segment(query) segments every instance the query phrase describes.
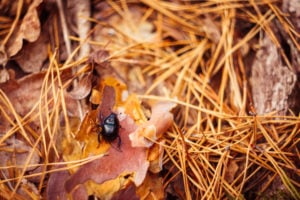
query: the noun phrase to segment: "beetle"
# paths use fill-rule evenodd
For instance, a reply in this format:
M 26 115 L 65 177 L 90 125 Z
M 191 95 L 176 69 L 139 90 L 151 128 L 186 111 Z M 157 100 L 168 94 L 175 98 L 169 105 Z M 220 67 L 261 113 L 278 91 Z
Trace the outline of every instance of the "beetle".
M 118 114 L 112 113 L 106 117 L 103 121 L 98 124 L 98 128 L 99 126 L 100 128 L 98 132 L 98 141 L 100 144 L 100 139 L 101 135 L 102 137 L 105 141 L 110 143 L 114 141 L 117 137 L 118 139 L 118 148 L 120 148 L 121 143 L 121 139 L 119 135 L 119 129 L 120 125 L 117 115 Z

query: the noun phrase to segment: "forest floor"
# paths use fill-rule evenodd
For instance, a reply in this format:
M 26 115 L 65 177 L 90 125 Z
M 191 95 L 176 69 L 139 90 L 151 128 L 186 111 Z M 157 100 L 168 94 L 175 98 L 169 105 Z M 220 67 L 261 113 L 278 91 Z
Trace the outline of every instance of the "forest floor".
M 5 0 L 0 2 L 0 105 L 0 199 L 86 199 L 93 197 L 102 199 L 300 199 L 300 100 L 300 1 L 255 0 L 202 1 L 188 0 L 183 1 L 141 0 L 95 1 L 77 0 L 45 0 L 11 1 Z

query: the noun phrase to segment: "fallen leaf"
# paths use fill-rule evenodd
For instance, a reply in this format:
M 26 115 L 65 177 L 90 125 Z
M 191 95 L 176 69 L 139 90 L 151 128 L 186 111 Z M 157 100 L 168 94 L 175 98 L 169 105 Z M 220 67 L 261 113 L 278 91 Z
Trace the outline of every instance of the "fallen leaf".
M 18 30 L 13 32 L 14 33 L 9 40 L 7 45 L 7 52 L 10 57 L 16 55 L 21 49 L 23 45 L 23 40 L 26 40 L 30 42 L 33 42 L 37 40 L 40 34 L 40 23 L 38 14 L 37 10 L 38 6 L 42 3 L 42 0 L 34 0 L 29 7 L 26 14 L 25 15 Z
M 115 90 L 112 86 L 106 85 L 103 90 L 103 95 L 101 104 L 99 105 L 97 110 L 98 114 L 97 119 L 99 119 L 99 123 L 103 123 L 103 120 L 112 113 L 112 111 L 116 101 L 116 94 Z
M 89 194 L 93 194 L 98 197 L 102 199 L 110 199 L 115 196 L 116 191 L 119 191 L 123 189 L 123 188 L 127 188 L 128 185 L 132 183 L 131 182 L 128 178 L 126 174 L 120 174 L 118 177 L 118 178 L 106 181 L 104 183 L 100 184 L 97 183 L 91 180 L 87 181 L 87 182 L 85 185 L 87 189 Z
M 99 49 L 95 51 L 89 56 L 89 63 L 93 64 L 91 65 L 97 64 L 102 68 L 108 67 L 109 65 L 108 59 L 110 55 L 108 51 L 104 49 Z
M 67 3 L 68 9 L 66 10 L 67 14 L 66 16 L 69 18 L 68 21 L 73 21 L 71 22 L 76 23 L 76 34 L 79 36 L 80 40 L 80 45 L 81 47 L 79 53 L 78 59 L 80 59 L 86 56 L 90 53 L 90 46 L 87 42 L 83 41 L 87 38 L 88 38 L 89 32 L 91 28 L 91 22 L 88 18 L 90 17 L 91 13 L 91 3 L 90 1 L 82 0 L 74 0 L 70 1 L 67 1 Z
M 21 195 L 23 197 L 21 198 L 28 199 L 41 199 L 41 197 L 37 188 L 33 183 L 29 182 L 25 179 L 23 179 L 19 189 L 18 188 L 17 193 Z
M 86 74 L 82 77 L 80 79 L 76 86 L 75 86 L 71 92 L 69 92 L 69 95 L 73 98 L 78 100 L 82 99 L 86 97 L 90 94 L 92 87 L 92 73 L 87 73 L 89 74 Z
M 48 37 L 46 34 L 41 34 L 37 40 L 31 43 L 26 43 L 16 57 L 16 61 L 24 72 L 31 73 L 36 73 L 40 71 L 42 67 L 45 60 L 47 59 L 48 55 L 47 49 Z
M 64 187 L 65 181 L 70 175 L 68 171 L 67 170 L 63 170 L 51 174 L 47 184 L 47 199 L 61 199 L 59 200 L 67 199 L 67 194 L 65 191 Z M 55 168 L 58 169 L 58 168 L 59 167 Z M 65 166 L 60 166 L 63 167 Z
M 101 123 L 94 120 L 99 118 L 98 117 L 98 112 L 95 110 L 88 112 L 81 124 L 81 127 L 80 127 L 78 132 L 75 137 L 76 140 L 82 143 L 82 147 L 80 146 L 77 147 L 78 151 L 78 158 L 85 158 L 89 156 L 103 154 L 109 149 L 110 145 L 104 141 L 103 141 L 99 144 L 98 140 L 99 128 L 96 123 Z M 67 160 L 71 161 L 72 160 L 76 160 L 75 154 L 73 153 L 68 153 L 70 156 Z M 66 143 L 64 148 L 68 149 L 70 144 Z
M 100 184 L 108 180 L 116 179 L 120 174 L 127 172 L 123 176 L 131 179 L 136 185 L 140 185 L 143 181 L 149 166 L 149 162 L 147 160 L 146 148 L 139 148 L 131 146 L 131 142 L 128 137 L 128 134 L 135 130 L 137 127 L 134 122 L 130 117 L 126 117 L 124 120 L 120 121 L 121 128 L 120 129 L 120 135 L 122 143 L 119 150 L 113 147 L 109 149 L 106 155 L 99 159 L 87 164 L 83 166 L 68 179 L 65 184 L 67 192 L 71 192 L 77 185 L 82 184 L 90 180 L 92 180 L 97 183 Z M 111 144 L 116 147 L 116 141 Z
M 166 132 L 168 128 L 172 125 L 173 119 L 173 114 L 169 111 L 176 106 L 176 104 L 171 102 L 162 102 L 155 104 L 152 108 L 152 113 L 149 121 L 140 126 L 137 130 L 130 134 L 130 140 L 132 141 L 132 145 L 135 147 L 148 147 L 152 146 L 155 141 L 160 138 L 161 138 L 162 134 Z
M 153 173 L 158 173 L 162 170 L 163 164 L 163 160 L 164 150 L 163 146 L 165 142 L 163 139 L 162 141 L 158 141 L 151 146 L 148 153 L 148 161 L 150 162 L 149 171 Z
M 129 186 L 121 190 L 114 194 L 114 195 L 111 200 L 127 199 L 134 200 L 140 200 L 140 199 L 136 194 L 136 186 L 134 184 L 130 184 Z
M 34 170 L 37 167 L 33 165 L 40 163 L 40 157 L 37 151 L 24 142 L 20 140 L 16 139 L 9 139 L 7 140 L 6 141 L 6 146 L 1 146 L 0 150 L 0 166 L 7 166 L 9 162 L 10 163 L 17 166 L 17 168 L 21 170 L 21 169 L 25 168 L 25 164 L 28 163 L 28 166 L 26 166 L 26 171 Z M 4 168 L 2 172 L 7 172 Z M 7 176 L 8 178 L 8 173 Z
M 99 105 L 101 101 L 101 95 L 100 91 L 96 89 L 92 89 L 91 91 L 91 95 L 89 99 L 89 101 L 90 101 L 92 105 Z
M 121 44 L 128 43 L 128 41 L 132 40 L 139 43 L 146 42 L 152 42 L 154 43 L 159 41 L 155 28 L 154 24 L 147 20 L 143 20 L 143 11 L 138 6 L 134 6 L 130 7 L 128 11 L 123 17 L 117 14 L 106 14 L 111 12 L 112 7 L 111 7 L 105 3 L 99 3 L 102 5 L 99 5 L 101 12 L 96 12 L 97 16 L 93 16 L 98 19 L 101 18 L 101 19 L 105 18 L 108 22 L 110 27 L 96 26 L 94 35 L 94 39 L 98 41 L 103 41 L 107 42 L 118 38 L 115 42 Z M 117 37 L 117 34 L 121 34 L 121 37 Z
M 230 160 L 228 164 L 227 165 L 225 173 L 225 179 L 228 183 L 232 183 L 235 179 L 237 171 L 239 170 L 239 166 L 235 160 Z
M 147 175 L 142 185 L 137 188 L 137 195 L 141 198 L 139 199 L 148 200 L 156 199 L 159 200 L 164 199 L 164 193 L 163 180 L 161 176 L 160 178 L 157 174 L 147 173 Z
M 0 85 L 0 89 L 2 89 L 9 99 L 15 110 L 19 115 L 23 116 L 27 114 L 40 99 L 43 84 L 45 77 L 45 72 L 41 72 L 39 73 L 31 74 L 24 77 L 18 80 L 10 80 Z M 77 102 L 66 93 L 64 93 L 67 104 L 66 104 L 68 112 L 71 116 L 79 116 L 77 109 Z M 53 88 L 58 89 L 58 84 L 55 80 Z M 48 99 L 51 99 L 52 95 L 50 91 L 48 94 Z M 50 110 L 54 104 L 49 103 L 49 108 Z M 6 121 L 1 115 L 2 121 Z
M 75 138 L 81 145 L 75 142 L 69 145 L 65 144 L 66 151 L 64 158 L 67 161 L 75 160 L 79 158 L 85 158 L 94 155 L 103 155 L 102 157 L 91 162 L 81 166 L 78 170 L 72 170 L 72 174 L 65 184 L 66 192 L 73 196 L 79 186 L 81 188 L 84 186 L 88 195 L 95 195 L 102 199 L 109 199 L 117 192 L 127 187 L 132 181 L 136 187 L 142 184 L 148 171 L 151 161 L 153 164 L 153 171 L 160 172 L 162 162 L 163 148 L 159 145 L 154 148 L 138 147 L 133 146 L 129 135 L 135 132 L 139 127 L 143 126 L 148 127 L 149 124 L 157 130 L 157 137 L 161 137 L 164 131 L 166 131 L 172 123 L 173 116 L 169 111 L 176 105 L 172 103 L 160 103 L 152 107 L 152 115 L 149 121 L 147 121 L 142 111 L 140 102 L 135 95 L 131 95 L 124 101 L 122 94 L 126 87 L 113 78 L 106 78 L 103 82 L 100 88 L 102 98 L 97 110 L 91 110 L 85 117 Z M 102 123 L 106 116 L 110 115 L 112 111 L 117 114 L 120 125 L 119 132 L 120 142 L 120 147 L 117 139 L 110 143 L 106 142 L 102 139 L 99 145 L 97 138 L 100 130 L 97 124 Z M 156 117 L 160 119 L 153 119 Z
M 10 76 L 8 71 L 5 67 L 4 69 L 1 69 L 0 72 L 0 83 L 4 83 L 10 79 Z

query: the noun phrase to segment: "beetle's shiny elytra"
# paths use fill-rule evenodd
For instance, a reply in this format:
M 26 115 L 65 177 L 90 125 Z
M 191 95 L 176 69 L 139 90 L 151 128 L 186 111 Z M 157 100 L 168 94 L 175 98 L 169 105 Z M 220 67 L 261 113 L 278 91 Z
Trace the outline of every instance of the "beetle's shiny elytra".
M 112 142 L 117 138 L 119 138 L 118 144 L 118 148 L 120 146 L 121 142 L 121 140 L 119 134 L 119 130 L 120 124 L 119 126 L 119 121 L 116 114 L 115 113 L 111 113 L 110 115 L 106 117 L 100 125 L 98 125 L 101 129 L 98 133 L 98 141 L 100 144 L 100 136 L 107 142 Z

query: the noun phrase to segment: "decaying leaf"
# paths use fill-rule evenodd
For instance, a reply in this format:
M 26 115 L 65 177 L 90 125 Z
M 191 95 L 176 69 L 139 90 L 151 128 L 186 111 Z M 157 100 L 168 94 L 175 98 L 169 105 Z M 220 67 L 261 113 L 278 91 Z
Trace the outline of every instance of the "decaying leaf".
M 66 150 L 64 154 L 64 160 L 69 161 L 76 159 L 85 158 L 94 155 L 104 154 L 103 156 L 78 168 L 78 170 L 71 170 L 72 174 L 65 183 L 66 192 L 72 196 L 79 191 L 76 189 L 84 187 L 88 195 L 94 195 L 105 199 L 113 197 L 114 193 L 127 187 L 132 182 L 136 187 L 140 186 L 143 182 L 149 169 L 150 162 L 158 163 L 162 163 L 162 146 L 158 146 L 154 148 L 140 147 L 134 146 L 132 141 L 129 136 L 141 127 L 146 127 L 150 126 L 157 130 L 154 140 L 161 137 L 164 131 L 166 131 L 172 123 L 173 115 L 168 111 L 173 108 L 174 104 L 161 103 L 153 106 L 151 119 L 146 121 L 141 109 L 139 101 L 134 95 L 131 95 L 124 101 L 121 94 L 124 92 L 124 86 L 114 79 L 108 78 L 103 83 L 102 90 L 102 98 L 97 110 L 93 110 L 88 113 L 82 123 L 78 133 L 76 135 L 76 140 L 82 144 L 83 148 L 74 141 L 73 145 L 65 143 Z M 118 146 L 118 138 L 109 144 L 101 137 L 100 145 L 98 142 L 98 134 L 102 133 L 97 124 L 102 123 L 104 118 L 112 112 L 117 113 L 120 126 L 119 130 L 120 146 Z M 162 167 L 155 167 L 157 173 Z M 145 193 L 149 193 L 149 189 L 145 189 Z M 140 193 L 144 194 L 141 188 Z
M 14 33 L 8 42 L 7 47 L 7 51 L 9 56 L 12 56 L 19 52 L 23 45 L 23 40 L 26 40 L 30 42 L 33 42 L 37 40 L 40 34 L 40 22 L 37 10 L 37 8 L 42 2 L 42 0 L 34 0 L 29 7 L 27 11 L 27 12 L 22 20 L 20 27 L 18 27 L 18 31 L 15 31 Z
M 22 69 L 24 72 L 31 73 L 36 73 L 40 71 L 43 65 L 43 63 L 47 58 L 48 55 L 47 50 L 48 37 L 45 33 L 41 35 L 40 35 L 38 39 L 35 41 L 31 43 L 26 43 L 16 57 L 16 61 Z
M 22 184 L 21 183 L 20 187 L 17 192 L 19 194 L 23 197 L 21 198 L 28 199 L 40 199 L 41 197 L 37 188 L 33 183 L 29 182 L 25 179 L 23 179 Z
M 118 34 L 123 34 L 122 40 L 118 39 L 117 43 L 127 43 L 129 39 L 137 42 L 159 42 L 153 23 L 143 19 L 143 14 L 142 10 L 137 7 L 130 7 L 130 15 L 126 15 L 126 18 L 123 17 L 117 14 L 113 14 L 107 17 L 107 13 L 111 13 L 111 7 L 107 6 L 107 2 L 102 2 L 101 8 L 103 12 L 97 13 L 96 18 L 108 18 L 109 24 L 111 24 L 111 27 L 105 27 L 97 26 L 96 28 L 95 35 L 94 39 L 101 41 L 105 40 L 106 41 L 110 41 L 111 39 L 115 39 Z
M 153 173 L 158 173 L 162 170 L 164 150 L 163 146 L 164 144 L 164 140 L 162 141 L 158 141 L 158 143 L 154 143 L 151 147 L 148 156 L 148 161 L 150 162 L 149 171 Z
M 16 165 L 19 170 L 24 169 L 26 166 L 26 171 L 34 170 L 37 166 L 34 166 L 40 162 L 40 158 L 38 152 L 24 142 L 20 140 L 16 139 L 11 139 L 6 141 L 6 146 L 1 146 L 0 151 L 0 166 Z M 9 171 L 3 169 L 2 172 L 4 173 L 9 173 L 7 172 Z M 7 175 L 9 178 L 8 174 Z
M 140 147 L 148 147 L 152 146 L 153 142 L 160 138 L 165 131 L 170 127 L 173 121 L 173 116 L 169 111 L 177 105 L 174 103 L 166 102 L 162 102 L 157 104 L 152 107 L 152 114 L 150 120 L 141 126 L 134 132 L 129 136 L 132 142 L 133 146 Z
M 90 73 L 86 74 L 79 80 L 79 81 L 75 88 L 70 92 L 69 93 L 72 98 L 77 99 L 82 99 L 89 95 L 91 91 L 92 85 L 91 78 L 92 80 L 92 74 Z
M 0 85 L 0 87 L 4 92 L 10 100 L 12 105 L 14 105 L 14 109 L 19 115 L 23 116 L 29 112 L 39 100 L 42 93 L 42 88 L 44 80 L 46 76 L 45 72 L 41 72 L 39 73 L 31 74 L 22 78 L 18 80 L 11 80 L 7 82 Z M 69 114 L 74 116 L 78 116 L 77 108 L 77 104 L 66 92 L 65 95 Z M 57 81 L 55 81 L 55 85 L 53 87 L 57 89 L 58 85 Z M 48 98 L 51 99 L 52 95 L 49 91 Z M 50 110 L 53 104 L 49 103 Z
M 136 186 L 134 184 L 130 184 L 130 185 L 114 194 L 114 195 L 111 200 L 128 199 L 135 200 L 139 200 L 141 199 L 137 196 L 136 191 Z
M 18 80 L 11 80 L 2 85 L 1 89 L 3 90 L 11 101 L 11 102 L 14 106 L 14 110 L 21 115 L 24 115 L 29 112 L 29 111 L 38 100 L 40 96 L 41 92 L 41 88 L 45 75 L 45 73 L 38 73 L 36 74 L 32 74 Z M 27 86 L 30 85 L 30 87 Z
M 54 85 L 48 85 L 47 92 L 44 91 L 44 83 L 47 82 L 47 77 L 45 72 L 35 74 L 31 74 L 18 80 L 11 79 L 0 86 L 1 90 L 1 97 L 0 106 L 2 111 L 0 117 L 1 124 L 0 128 L 1 142 L 0 148 L 1 166 L 7 166 L 7 168 L 2 169 L 2 174 L 7 179 L 24 176 L 31 176 L 28 178 L 18 178 L 17 181 L 18 186 L 16 192 L 26 196 L 34 197 L 39 195 L 39 192 L 33 191 L 34 188 L 32 183 L 40 182 L 43 177 L 42 173 L 44 172 L 45 168 L 38 165 L 42 162 L 41 155 L 45 153 L 39 144 L 42 133 L 48 143 L 49 139 L 47 133 L 43 132 L 40 127 L 42 122 L 51 111 L 53 111 L 54 105 L 53 97 L 58 94 L 50 92 L 58 90 L 58 85 L 57 81 L 50 82 Z M 70 114 L 77 110 L 71 107 L 77 105 L 66 93 L 65 99 L 68 104 L 66 108 Z M 36 114 L 29 117 L 24 117 L 34 110 Z M 17 126 L 16 120 L 17 121 L 22 125 Z M 46 110 L 43 106 L 48 106 Z M 32 194 L 27 193 L 32 190 Z M 38 109 L 43 108 L 42 112 Z M 49 113 L 45 112 L 48 108 Z M 41 97 L 44 101 L 40 101 Z M 40 108 L 39 103 L 42 104 Z M 25 180 L 29 182 L 24 183 Z M 51 139 L 55 142 L 54 138 Z M 52 134 L 50 137 L 54 137 Z
M 234 180 L 236 176 L 237 171 L 239 170 L 239 166 L 235 160 L 230 160 L 228 165 L 227 165 L 225 174 L 225 178 L 228 183 L 232 183 Z
M 70 175 L 68 171 L 66 170 L 62 170 L 64 171 L 59 171 L 51 174 L 47 186 L 47 199 L 59 199 L 64 200 L 62 199 L 67 199 L 67 194 L 64 189 L 64 185 L 65 181 Z
M 88 19 L 89 16 L 90 18 L 91 12 L 91 8 L 90 1 L 80 0 L 73 0 L 71 1 L 67 1 L 68 8 L 67 11 L 67 15 L 70 19 L 69 20 L 75 21 L 76 25 L 76 31 L 80 38 L 81 38 L 80 43 L 81 46 L 79 56 L 79 60 L 90 53 L 90 45 L 84 41 L 88 36 L 88 31 L 89 33 L 91 27 L 91 23 Z
M 149 163 L 147 160 L 146 148 L 136 148 L 131 146 L 131 142 L 128 137 L 128 134 L 135 130 L 137 127 L 132 119 L 127 116 L 124 120 L 120 121 L 120 126 L 122 127 L 119 134 L 122 142 L 119 150 L 117 149 L 117 145 L 116 141 L 111 145 L 116 147 L 110 148 L 106 154 L 108 154 L 99 159 L 87 164 L 83 166 L 75 173 L 74 173 L 66 183 L 66 188 L 67 192 L 71 192 L 77 185 L 82 184 L 89 180 L 92 180 L 97 183 L 100 184 L 108 180 L 116 179 L 121 173 L 125 177 L 130 178 L 134 181 L 136 185 L 140 185 L 144 178 L 148 169 Z
M 143 183 L 140 187 L 137 188 L 137 194 L 139 195 L 140 199 L 148 200 L 155 199 L 159 200 L 164 199 L 164 192 L 163 181 L 161 177 L 160 177 L 156 174 L 148 173 Z
M 5 82 L 9 80 L 10 79 L 10 75 L 8 70 L 6 69 L 1 69 L 0 72 L 0 84 Z

